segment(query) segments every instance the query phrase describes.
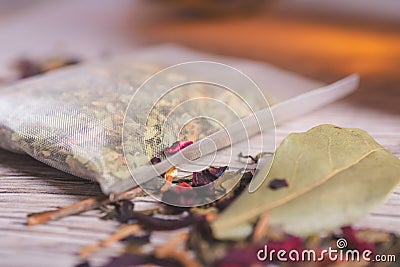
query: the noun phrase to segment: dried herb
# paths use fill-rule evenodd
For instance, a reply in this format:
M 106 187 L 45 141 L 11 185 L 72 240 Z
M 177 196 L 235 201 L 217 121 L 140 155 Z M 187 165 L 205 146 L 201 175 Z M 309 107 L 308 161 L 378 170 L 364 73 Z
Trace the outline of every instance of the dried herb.
M 134 219 L 134 212 L 133 214 L 134 205 L 131 201 L 124 199 L 126 200 L 121 200 L 115 203 L 116 216 L 115 217 L 118 221 L 122 223 L 126 223 L 133 219 Z
M 164 153 L 167 154 L 174 154 L 178 152 L 180 150 L 194 143 L 191 141 L 176 141 L 169 147 L 164 150 Z
M 250 172 L 241 173 L 243 172 L 231 173 L 233 172 L 227 172 L 215 182 L 215 187 L 217 194 L 221 194 L 225 196 L 218 200 L 215 204 L 218 209 L 222 211 L 230 205 L 236 197 L 246 189 L 253 177 L 253 174 Z M 228 188 L 233 188 L 227 195 L 226 193 Z
M 206 185 L 213 182 L 217 179 L 226 171 L 228 167 L 224 166 L 225 167 L 211 167 L 200 172 L 194 172 L 193 175 L 192 184 L 194 187 Z
M 73 58 L 51 58 L 43 61 L 39 61 L 26 58 L 22 58 L 15 61 L 12 65 L 15 69 L 17 73 L 17 78 L 22 79 L 45 73 L 54 70 L 67 66 L 74 65 L 80 63 L 80 60 Z
M 28 214 L 28 220 L 27 225 L 34 225 L 43 224 L 53 220 L 57 220 L 67 216 L 79 214 L 86 211 L 90 210 L 95 209 L 108 202 L 108 198 L 104 197 L 99 197 L 95 198 L 91 198 L 57 210 L 37 213 Z
M 180 219 L 165 219 L 157 218 L 153 216 L 146 215 L 139 212 L 134 212 L 133 218 L 143 227 L 150 230 L 174 230 L 186 227 L 193 224 L 194 223 L 198 220 L 201 218 L 197 218 L 193 216 L 187 216 Z
M 141 230 L 140 226 L 139 226 L 135 224 L 133 225 L 124 225 L 119 228 L 116 232 L 109 237 L 97 243 L 90 245 L 84 247 L 80 250 L 79 255 L 81 258 L 85 258 L 97 251 L 103 247 L 106 247 L 127 237 L 137 233 Z
M 281 267 L 297 266 L 308 267 L 311 263 L 294 261 L 280 262 L 274 254 L 271 260 L 259 261 L 256 253 L 266 245 L 271 250 L 296 251 L 300 254 L 305 249 L 312 249 L 318 253 L 329 246 L 335 248 L 338 238 L 345 238 L 348 242 L 346 249 L 355 249 L 361 252 L 367 250 L 383 255 L 397 255 L 400 250 L 400 238 L 393 234 L 368 230 L 356 230 L 350 227 L 333 228 L 322 236 L 316 232 L 311 235 L 302 233 L 297 236 L 286 223 L 275 223 L 288 208 L 286 216 L 298 223 L 318 218 L 319 223 L 325 213 L 312 214 L 308 209 L 304 209 L 304 203 L 309 205 L 314 203 L 316 199 L 325 201 L 330 199 L 329 193 L 335 192 L 336 178 L 331 178 L 330 190 L 322 192 L 326 198 L 318 199 L 313 195 L 310 203 L 298 197 L 295 204 L 279 206 L 265 210 L 258 216 L 237 228 L 237 221 L 254 207 L 253 201 L 243 211 L 242 206 L 235 206 L 248 193 L 247 189 L 254 174 L 242 170 L 235 172 L 228 172 L 226 167 L 211 167 L 185 178 L 186 182 L 177 183 L 178 179 L 165 191 L 158 190 L 162 198 L 178 198 L 183 205 L 192 203 L 197 196 L 191 184 L 212 183 L 216 194 L 221 194 L 222 198 L 208 205 L 194 208 L 176 208 L 160 203 L 156 209 L 136 211 L 134 197 L 138 196 L 139 191 L 98 199 L 90 199 L 53 212 L 30 216 L 41 222 L 48 220 L 54 212 L 60 218 L 77 211 L 81 212 L 106 205 L 111 218 L 125 224 L 108 238 L 83 248 L 80 252 L 81 257 L 86 258 L 100 249 L 116 242 L 122 242 L 125 246 L 124 253 L 118 257 L 113 258 L 105 266 L 132 266 L 150 264 L 162 266 L 217 266 L 221 267 L 244 266 L 264 266 L 269 263 Z M 363 132 L 351 129 L 332 128 L 331 126 L 321 126 L 322 131 L 311 130 L 304 134 L 297 134 L 286 139 L 276 153 L 276 159 L 279 167 L 286 166 L 283 170 L 273 166 L 271 177 L 287 177 L 283 179 L 266 179 L 260 190 L 265 194 L 258 201 L 279 194 L 286 196 L 293 190 L 299 190 L 303 184 L 289 175 L 296 170 L 302 175 L 294 178 L 318 181 L 321 170 L 314 168 L 312 172 L 302 167 L 315 166 L 315 162 L 319 159 L 319 166 L 335 166 L 339 171 L 334 175 L 346 174 L 348 164 L 343 156 L 353 153 L 350 163 L 359 157 L 356 147 L 362 152 L 363 157 L 350 167 L 352 174 L 358 174 L 356 166 L 367 167 L 362 163 L 371 155 L 375 155 L 372 159 L 377 161 L 374 166 L 384 173 L 385 177 L 380 177 L 379 184 L 384 180 L 390 184 L 396 179 L 390 169 L 384 167 L 383 158 L 397 171 L 399 166 L 397 161 Z M 174 235 L 166 243 L 150 248 L 143 249 L 143 245 L 151 242 L 151 236 L 157 231 L 170 231 L 179 229 L 187 232 Z M 327 257 L 322 261 L 313 263 L 313 267 L 354 266 L 390 266 L 377 264 L 371 265 L 364 262 L 357 263 L 349 262 L 333 262 Z M 223 230 L 224 237 L 248 237 L 235 242 L 228 240 L 221 239 L 221 229 L 217 227 L 225 211 L 229 213 L 233 208 L 238 208 Z M 332 160 L 326 165 L 324 160 L 320 160 L 321 154 L 314 146 L 324 147 L 320 144 L 331 145 L 327 158 Z M 345 180 L 341 189 L 357 185 L 368 189 L 368 185 L 360 185 L 354 175 L 352 180 Z M 390 185 L 386 185 L 378 194 L 371 193 L 376 199 L 385 194 Z M 154 187 L 161 187 L 167 183 L 161 176 Z M 298 204 L 302 213 L 307 213 L 307 219 L 295 212 Z M 304 155 L 304 146 L 313 151 L 313 155 Z M 348 206 L 354 205 L 355 199 L 351 198 L 351 203 L 343 202 Z M 343 147 L 343 135 L 348 145 Z M 269 205 L 268 201 L 261 205 Z M 368 147 L 363 148 L 362 143 Z
M 18 73 L 18 79 L 22 79 L 36 75 L 41 74 L 42 72 L 42 70 L 39 64 L 31 60 L 27 59 L 20 59 L 16 61 L 13 63 L 14 67 Z
M 27 225 L 34 225 L 43 224 L 54 220 L 58 220 L 65 217 L 82 213 L 91 210 L 96 209 L 104 205 L 111 203 L 113 200 L 110 199 L 110 197 L 98 197 L 94 198 L 90 198 L 73 204 L 69 206 L 63 207 L 56 210 L 48 211 L 37 213 L 28 214 L 28 218 Z M 120 200 L 132 198 L 139 194 L 141 191 L 140 187 L 126 192 L 115 197 L 115 201 Z
M 140 235 L 133 235 L 129 236 L 126 238 L 122 239 L 122 241 L 127 242 L 129 246 L 134 245 L 144 245 L 149 243 L 150 241 L 150 233 L 145 233 L 145 234 L 138 236 Z
M 163 66 L 131 59 L 124 59 L 89 65 L 77 66 L 16 83 L 3 90 L 0 99 L 0 147 L 19 153 L 27 153 L 33 157 L 53 167 L 77 176 L 99 182 L 104 193 L 121 192 L 135 185 L 125 182 L 131 178 L 131 171 L 164 160 L 166 156 L 190 145 L 191 141 L 175 141 L 178 139 L 195 141 L 216 131 L 220 127 L 214 123 L 205 121 L 194 121 L 185 126 L 177 137 L 173 134 L 190 118 L 197 116 L 207 105 L 197 105 L 174 115 L 169 124 L 164 127 L 164 123 L 169 113 L 179 104 L 192 96 L 208 95 L 209 90 L 203 86 L 197 86 L 186 88 L 184 93 L 175 91 L 156 103 L 150 102 L 157 93 L 152 91 L 145 93 L 142 105 L 134 106 L 132 111 L 126 114 L 127 107 L 139 86 L 151 75 L 161 70 Z M 170 75 L 159 82 L 164 85 L 174 83 L 177 79 L 192 80 L 191 73 L 181 73 L 177 75 Z M 24 76 L 38 73 L 36 64 L 24 60 Z M 53 61 L 40 68 L 47 71 L 61 64 Z M 228 92 L 222 93 L 229 103 L 231 96 Z M 150 114 L 144 111 L 147 106 L 152 107 Z M 232 123 L 233 118 L 227 118 L 225 124 Z M 74 64 L 74 61 L 65 60 L 64 64 Z M 247 111 L 242 111 L 240 116 L 245 116 Z
M 342 237 L 348 241 L 348 248 L 351 249 L 355 249 L 359 251 L 360 252 L 364 252 L 365 250 L 369 250 L 373 252 L 376 252 L 376 248 L 374 244 L 370 242 L 364 241 L 360 239 L 356 236 L 357 231 L 356 231 L 352 228 L 348 226 L 341 228 L 342 233 Z
M 188 236 L 189 235 L 186 233 L 176 235 L 171 238 L 164 244 L 160 246 L 155 248 L 154 253 L 156 257 L 165 259 L 170 258 L 174 259 L 181 263 L 183 266 L 198 267 L 202 267 L 202 265 L 195 259 L 189 256 L 186 248 L 178 249 L 187 242 Z
M 323 125 L 314 128 L 305 133 L 290 134 L 282 143 L 276 152 L 272 167 L 262 186 L 256 192 L 250 193 L 246 191 L 219 216 L 212 224 L 214 234 L 219 238 L 229 239 L 233 238 L 242 239 L 250 235 L 254 223 L 259 216 L 266 212 L 270 214 L 270 225 L 282 225 L 285 231 L 295 235 L 304 236 L 322 231 L 329 231 L 351 223 L 370 212 L 374 207 L 383 202 L 386 197 L 400 181 L 400 160 L 377 143 L 364 131 L 357 129 L 348 129 L 340 128 L 330 125 Z M 285 177 L 290 187 L 285 187 L 278 190 L 272 190 L 268 185 L 271 179 L 276 177 Z M 261 169 L 257 175 L 262 175 L 266 172 Z M 350 210 L 353 212 L 340 212 L 343 210 Z
M 204 171 L 206 171 L 215 177 L 216 179 L 223 175 L 228 168 L 228 166 L 225 166 L 221 167 L 209 167 L 209 168 Z
M 277 178 L 273 179 L 273 180 L 269 182 L 268 187 L 273 190 L 276 190 L 284 187 L 288 187 L 289 185 L 286 180 L 287 179 L 278 179 Z
M 151 164 L 153 165 L 161 162 L 161 159 L 157 157 L 153 157 L 150 161 Z
M 172 167 L 171 169 L 167 171 L 164 175 L 164 180 L 165 180 L 170 183 L 172 183 L 172 181 L 178 177 L 178 172 L 176 167 Z
M 167 203 L 171 203 L 173 200 L 175 201 L 182 207 L 188 206 L 189 208 L 194 202 L 194 200 L 197 196 L 197 194 L 188 183 L 182 182 L 181 184 L 175 185 L 169 190 L 163 193 L 162 200 L 163 201 Z
M 270 155 L 274 153 L 269 153 L 265 152 L 259 153 L 255 156 L 249 155 L 243 155 L 243 154 L 241 151 L 238 156 L 240 158 L 246 159 L 250 158 L 254 164 L 258 163 L 258 162 L 262 157 L 266 155 Z

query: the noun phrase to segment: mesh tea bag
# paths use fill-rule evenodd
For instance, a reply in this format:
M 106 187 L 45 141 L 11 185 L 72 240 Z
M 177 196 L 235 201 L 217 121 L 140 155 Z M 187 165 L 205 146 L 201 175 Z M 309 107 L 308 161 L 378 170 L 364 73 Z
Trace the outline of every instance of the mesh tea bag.
M 0 91 L 0 147 L 18 153 L 25 153 L 53 167 L 80 177 L 98 181 L 105 193 L 126 190 L 135 185 L 130 171 L 140 170 L 151 165 L 150 160 L 154 157 L 165 159 L 164 150 L 178 141 L 198 141 L 255 112 L 266 107 L 260 99 L 260 95 L 255 94 L 237 82 L 234 76 L 229 77 L 233 86 L 238 85 L 239 95 L 218 86 L 202 83 L 190 84 L 177 88 L 161 98 L 158 87 L 173 88 L 177 82 L 183 84 L 197 79 L 197 72 L 185 71 L 172 71 L 160 78 L 150 87 L 138 89 L 148 78 L 172 64 L 194 59 L 204 59 L 202 55 L 178 48 L 162 47 L 145 51 L 114 60 L 94 63 L 68 68 L 38 77 L 19 82 Z M 292 76 L 289 80 L 300 89 L 313 89 L 321 84 Z M 294 96 L 293 91 L 287 90 L 287 95 L 283 97 L 279 87 L 268 96 L 273 104 Z M 292 110 L 289 106 L 281 105 L 280 115 L 285 116 L 285 110 Z M 232 117 L 229 112 L 221 113 L 222 104 L 231 108 Z M 280 77 L 281 85 L 286 83 L 287 74 Z M 272 70 L 267 76 L 276 77 L 276 70 Z M 211 119 L 215 113 L 220 113 L 217 121 Z M 340 96 L 327 97 L 326 103 Z M 257 66 L 247 63 L 247 68 L 251 69 Z M 204 99 L 218 99 L 218 101 L 204 101 Z M 189 101 L 194 99 L 199 100 L 194 104 Z M 185 108 L 177 108 L 187 104 Z M 133 96 L 136 100 L 131 103 Z
M 1 91 L 0 104 L 0 143 L 1 147 L 14 152 L 23 152 L 53 167 L 80 177 L 99 181 L 102 186 L 106 186 L 110 176 L 120 179 L 129 178 L 129 173 L 125 164 L 121 143 L 121 133 L 125 110 L 135 90 L 149 75 L 159 70 L 160 66 L 127 61 L 111 63 L 96 63 L 92 65 L 70 68 L 41 77 L 29 79 Z
M 122 180 L 130 179 L 131 175 L 126 165 L 127 160 L 133 163 L 132 169 L 150 164 L 150 159 L 154 157 L 163 158 L 163 150 L 179 140 L 195 141 L 221 129 L 221 125 L 206 119 L 191 120 L 204 110 L 210 112 L 210 116 L 218 107 L 217 102 L 210 104 L 205 101 L 200 104 L 192 105 L 173 115 L 168 114 L 179 104 L 187 100 L 204 96 L 221 99 L 230 106 L 235 106 L 239 118 L 251 114 L 240 108 L 240 103 L 225 90 L 220 90 L 204 85 L 194 84 L 171 93 L 156 103 L 148 102 L 148 107 L 144 107 L 144 103 L 134 107 L 134 113 L 129 119 L 125 128 L 129 137 L 126 142 L 130 152 L 124 153 L 121 141 L 125 112 L 129 103 L 137 88 L 149 77 L 167 66 L 143 61 L 132 56 L 127 58 L 81 66 L 67 69 L 41 77 L 29 79 L 1 91 L 0 104 L 0 147 L 16 152 L 23 152 L 53 167 L 77 176 L 99 181 L 105 191 Z M 172 72 L 154 86 L 169 86 L 181 80 L 191 80 L 190 74 Z M 147 88 L 142 95 L 141 101 L 145 102 L 152 97 L 159 97 L 155 88 Z M 237 118 L 222 116 L 223 124 L 233 123 Z M 162 128 L 162 123 L 168 115 L 170 118 L 170 124 Z M 143 111 L 152 109 L 150 115 Z

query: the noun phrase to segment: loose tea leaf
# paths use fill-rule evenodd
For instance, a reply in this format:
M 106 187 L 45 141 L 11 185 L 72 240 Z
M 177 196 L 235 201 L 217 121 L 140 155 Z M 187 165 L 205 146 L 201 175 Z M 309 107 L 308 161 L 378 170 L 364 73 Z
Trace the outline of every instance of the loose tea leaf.
M 194 202 L 194 200 L 197 196 L 197 193 L 193 190 L 192 186 L 185 182 L 183 182 L 175 186 L 164 192 L 162 199 L 163 202 L 170 203 L 172 199 L 173 200 L 178 200 L 178 203 L 183 207 L 187 206 L 187 207 L 191 206 Z
M 255 156 L 249 155 L 243 155 L 243 154 L 241 151 L 238 156 L 238 158 L 245 159 L 251 159 L 252 163 L 256 164 L 263 156 L 269 154 L 273 154 L 271 153 L 263 152 L 259 153 Z
M 12 63 L 12 67 L 16 70 L 18 79 L 22 79 L 41 74 L 54 70 L 67 66 L 74 65 L 80 63 L 80 60 L 73 58 L 66 57 L 66 58 L 59 57 L 57 58 L 50 58 L 43 61 L 39 61 L 26 58 L 21 58 Z
M 228 167 L 224 166 L 225 167 L 211 167 L 200 172 L 194 172 L 193 175 L 192 184 L 194 187 L 207 185 L 207 184 L 211 183 L 216 180 L 226 171 Z
M 370 136 L 364 131 L 357 129 L 346 129 L 330 125 L 322 125 L 303 133 L 291 134 L 284 140 L 276 152 L 272 167 L 261 187 L 255 193 L 249 193 L 247 190 L 212 223 L 213 232 L 216 237 L 222 239 L 242 239 L 249 235 L 252 230 L 252 225 L 259 216 L 267 211 L 270 215 L 269 222 L 272 226 L 281 226 L 286 232 L 300 236 L 304 236 L 322 231 L 328 231 L 351 223 L 370 212 L 376 206 L 381 203 L 400 181 L 400 160 L 382 147 Z M 276 177 L 285 177 L 290 186 L 277 190 L 273 190 L 268 186 L 271 180 Z M 265 170 L 261 169 L 257 175 L 265 175 Z
M 285 187 L 289 186 L 286 180 L 284 179 L 274 179 L 268 184 L 270 185 L 268 185 L 270 189 L 275 190 Z
M 115 218 L 121 223 L 126 223 L 133 219 L 134 217 L 133 211 L 134 207 L 134 205 L 131 201 L 127 200 L 122 200 L 120 201 L 119 201 L 114 204 L 115 206 L 116 214 Z

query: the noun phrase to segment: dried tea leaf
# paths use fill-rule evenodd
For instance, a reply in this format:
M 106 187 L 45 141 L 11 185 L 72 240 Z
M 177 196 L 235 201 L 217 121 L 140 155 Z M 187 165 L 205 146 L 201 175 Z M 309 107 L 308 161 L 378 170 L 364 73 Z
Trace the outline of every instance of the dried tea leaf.
M 114 204 L 115 206 L 116 214 L 115 218 L 121 223 L 127 223 L 134 218 L 134 204 L 129 200 L 124 199 L 119 201 Z
M 272 154 L 271 153 L 263 152 L 259 153 L 255 156 L 249 155 L 243 155 L 243 154 L 241 151 L 238 156 L 239 159 L 251 159 L 252 163 L 257 164 L 260 159 L 264 156 L 268 154 Z
M 287 179 L 276 179 L 278 178 L 274 179 L 270 182 L 268 186 L 269 186 L 269 188 L 273 190 L 277 190 L 284 187 L 288 187 L 289 186 L 286 180 Z
M 226 172 L 214 182 L 214 186 L 217 193 L 224 194 L 228 192 L 232 189 L 235 188 L 242 178 L 244 174 L 241 172 Z
M 288 136 L 277 150 L 272 167 L 261 187 L 253 193 L 249 193 L 246 189 L 212 224 L 213 233 L 219 239 L 239 239 L 248 236 L 252 229 L 252 225 L 259 216 L 267 211 L 270 215 L 270 225 L 275 226 L 281 226 L 286 232 L 300 236 L 305 236 L 322 231 L 329 231 L 341 226 L 350 224 L 361 217 L 367 214 L 375 207 L 382 202 L 400 181 L 400 160 L 377 143 L 364 131 L 357 129 L 346 129 L 330 125 L 320 125 L 304 133 L 296 133 Z M 268 186 L 271 180 L 277 177 L 285 178 L 289 186 L 278 190 L 273 190 Z M 265 175 L 266 171 L 261 169 L 257 175 Z
M 192 184 L 194 187 L 206 185 L 215 181 L 227 170 L 228 166 L 223 166 L 225 167 L 210 167 L 207 169 L 203 170 L 199 172 L 194 172 L 192 176 Z

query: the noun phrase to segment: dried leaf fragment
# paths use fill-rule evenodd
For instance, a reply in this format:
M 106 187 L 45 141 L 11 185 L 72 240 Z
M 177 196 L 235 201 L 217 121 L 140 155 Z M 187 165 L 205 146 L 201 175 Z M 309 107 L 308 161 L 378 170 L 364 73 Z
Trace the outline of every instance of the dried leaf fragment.
M 269 183 L 268 187 L 273 190 L 276 190 L 281 188 L 286 187 L 289 185 L 286 180 L 287 179 L 280 179 L 276 178 L 269 182 Z
M 256 192 L 250 194 L 246 189 L 212 224 L 213 233 L 216 237 L 222 239 L 243 239 L 251 233 L 252 226 L 258 217 L 266 212 L 270 214 L 270 226 L 281 226 L 286 232 L 300 236 L 305 236 L 323 231 L 329 231 L 352 223 L 372 211 L 372 209 L 384 201 L 386 197 L 400 181 L 400 160 L 381 146 L 370 136 L 364 131 L 357 129 L 338 128 L 332 125 L 320 125 L 304 133 L 290 134 L 282 143 L 275 153 L 275 158 L 271 168 L 262 185 Z M 273 191 L 268 185 L 269 181 L 276 177 L 285 177 L 290 186 Z M 258 173 L 266 173 L 261 169 Z

